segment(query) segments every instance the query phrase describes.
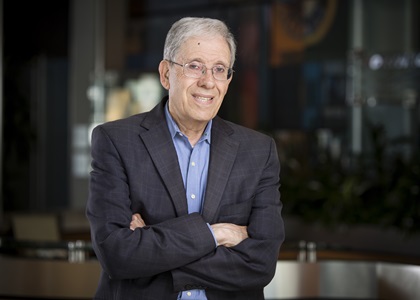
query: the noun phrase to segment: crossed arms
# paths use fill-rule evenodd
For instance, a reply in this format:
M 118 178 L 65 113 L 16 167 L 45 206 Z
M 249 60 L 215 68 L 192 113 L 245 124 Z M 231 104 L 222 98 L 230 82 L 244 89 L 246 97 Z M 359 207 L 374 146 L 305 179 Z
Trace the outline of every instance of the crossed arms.
M 87 207 L 87 215 L 91 225 L 93 245 L 97 256 L 104 270 L 110 278 L 117 280 L 149 278 L 170 272 L 172 276 L 173 286 L 176 291 L 185 290 L 185 282 L 194 282 L 201 287 L 232 291 L 262 287 L 268 284 L 274 274 L 279 249 L 284 237 L 278 179 L 279 167 L 276 149 L 272 141 L 268 151 L 269 155 L 264 155 L 257 174 L 244 175 L 242 170 L 238 170 L 230 177 L 246 176 L 245 180 L 251 181 L 243 187 L 250 190 L 244 200 L 238 202 L 235 198 L 219 209 L 225 215 L 220 215 L 217 222 L 210 225 L 213 233 L 209 229 L 207 222 L 199 213 L 175 216 L 169 203 L 162 204 L 165 185 L 157 186 L 161 180 L 149 158 L 142 157 L 142 167 L 133 166 L 133 161 L 138 161 L 138 144 L 128 144 L 127 149 L 118 148 L 115 138 L 104 129 L 94 130 L 92 146 L 93 170 L 91 174 L 90 195 Z M 233 196 L 236 192 L 237 186 L 228 183 L 226 193 Z M 234 220 L 244 216 L 246 223 Z M 151 194 L 149 190 L 161 192 Z M 148 199 L 147 204 L 141 199 Z
M 232 247 L 235 246 L 248 237 L 246 226 L 242 226 L 229 223 L 219 223 L 211 225 L 211 227 L 213 232 L 218 246 Z M 137 228 L 142 228 L 146 225 L 140 214 L 137 213 L 132 216 L 132 220 L 130 224 L 130 229 L 134 231 Z

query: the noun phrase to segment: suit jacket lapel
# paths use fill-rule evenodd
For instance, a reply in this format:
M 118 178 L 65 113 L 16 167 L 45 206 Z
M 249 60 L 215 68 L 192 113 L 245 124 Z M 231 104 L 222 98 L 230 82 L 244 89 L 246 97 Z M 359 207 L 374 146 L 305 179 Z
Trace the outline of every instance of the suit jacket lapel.
M 186 195 L 176 151 L 171 138 L 164 115 L 164 106 L 166 101 L 161 101 L 163 102 L 153 109 L 141 125 L 149 130 L 139 134 L 144 143 L 172 199 L 178 216 L 184 215 L 188 213 Z
M 229 136 L 234 131 L 221 119 L 217 117 L 213 120 L 211 142 L 210 159 L 206 193 L 202 215 L 207 222 L 213 223 L 215 220 L 219 205 L 234 163 L 238 149 L 239 143 L 231 139 Z

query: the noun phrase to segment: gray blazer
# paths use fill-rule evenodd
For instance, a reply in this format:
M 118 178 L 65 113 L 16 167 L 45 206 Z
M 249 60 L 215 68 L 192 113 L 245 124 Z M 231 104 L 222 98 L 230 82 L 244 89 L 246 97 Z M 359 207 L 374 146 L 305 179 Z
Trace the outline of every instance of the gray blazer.
M 179 291 L 193 289 L 205 289 L 209 300 L 264 299 L 263 289 L 273 277 L 281 243 L 284 239 L 284 230 L 279 189 L 280 166 L 275 143 L 270 137 L 249 129 L 215 117 L 212 126 L 211 149 L 207 187 L 202 214 L 188 214 L 186 197 L 176 152 L 165 120 L 164 107 L 167 97 L 149 112 L 96 126 L 92 134 L 92 170 L 90 180 L 90 192 L 86 213 L 90 222 L 93 247 L 103 269 L 95 299 L 154 299 L 163 300 L 176 299 Z M 216 247 L 214 239 L 207 225 L 222 222 L 248 226 L 249 238 L 232 248 Z M 148 226 L 134 231 L 129 230 L 132 213 L 140 213 Z

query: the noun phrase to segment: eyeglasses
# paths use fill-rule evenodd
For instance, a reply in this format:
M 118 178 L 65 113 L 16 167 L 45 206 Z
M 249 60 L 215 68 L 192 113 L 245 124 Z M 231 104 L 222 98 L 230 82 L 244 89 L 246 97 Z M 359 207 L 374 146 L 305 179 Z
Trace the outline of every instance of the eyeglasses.
M 205 75 L 207 71 L 207 67 L 202 63 L 194 61 L 183 65 L 173 61 L 167 60 L 169 62 L 179 66 L 183 67 L 183 74 L 188 77 L 193 78 L 200 78 Z M 228 68 L 223 65 L 216 65 L 211 68 L 213 77 L 217 80 L 221 81 L 225 81 L 230 79 L 234 71 L 232 68 Z

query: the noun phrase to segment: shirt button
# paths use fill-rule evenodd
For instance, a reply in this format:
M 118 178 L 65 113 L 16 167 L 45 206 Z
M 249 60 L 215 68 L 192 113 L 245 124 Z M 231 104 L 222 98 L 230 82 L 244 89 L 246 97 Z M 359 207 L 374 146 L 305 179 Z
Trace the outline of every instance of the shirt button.
M 191 198 L 194 199 L 196 198 L 196 195 L 195 194 L 191 194 Z
M 194 166 L 197 164 L 194 162 L 192 162 L 191 165 Z
M 192 293 L 188 291 L 187 294 L 187 296 L 191 296 L 192 294 Z

